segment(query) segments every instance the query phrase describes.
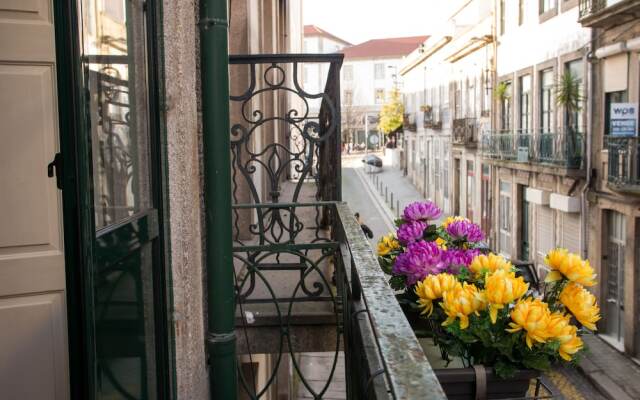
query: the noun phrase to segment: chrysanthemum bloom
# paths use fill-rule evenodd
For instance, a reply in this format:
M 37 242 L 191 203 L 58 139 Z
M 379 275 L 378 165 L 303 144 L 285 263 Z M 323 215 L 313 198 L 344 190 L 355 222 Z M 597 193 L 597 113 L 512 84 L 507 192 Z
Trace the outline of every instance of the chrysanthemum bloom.
M 398 239 L 402 244 L 406 245 L 414 242 L 419 240 L 423 238 L 424 232 L 427 226 L 424 222 L 418 221 L 412 221 L 403 224 L 398 228 L 397 233 Z
M 469 266 L 470 271 L 472 272 L 477 276 L 482 276 L 488 273 L 492 273 L 498 270 L 504 270 L 509 272 L 513 270 L 512 264 L 501 256 L 493 253 L 489 253 L 488 255 L 481 254 L 475 257 L 471 262 Z
M 489 304 L 490 316 L 492 323 L 496 323 L 498 311 L 502 309 L 507 305 L 522 297 L 527 292 L 529 285 L 525 283 L 522 277 L 515 277 L 514 273 L 500 269 L 491 274 L 487 275 L 485 282 L 485 290 L 487 301 Z
M 455 240 L 465 240 L 473 243 L 482 241 L 485 238 L 479 226 L 467 220 L 463 220 L 461 221 L 454 221 L 447 225 L 446 232 Z
M 572 334 L 571 334 L 570 338 L 564 341 L 561 341 L 560 346 L 558 351 L 560 356 L 567 361 L 571 361 L 573 355 L 579 351 L 585 346 L 582 340 L 577 334 L 577 328 L 574 326 L 569 326 L 568 329 Z
M 406 221 L 422 221 L 424 222 L 434 220 L 440 217 L 442 213 L 441 209 L 433 202 L 427 201 L 429 202 L 415 202 L 410 204 L 406 206 L 403 212 L 403 219 Z
M 564 277 L 573 282 L 576 282 L 584 286 L 594 286 L 596 275 L 588 260 L 584 260 L 576 254 L 570 253 L 565 249 L 558 248 L 550 251 L 545 258 L 545 264 L 549 266 L 551 270 L 545 278 L 545 282 L 552 282 L 560 280 Z
M 396 238 L 393 233 L 387 235 L 382 237 L 379 241 L 377 245 L 377 253 L 379 256 L 383 256 L 387 255 L 391 252 L 400 248 L 400 244 Z
M 577 328 L 570 323 L 570 316 L 560 312 L 551 313 L 549 324 L 547 329 L 550 339 L 558 340 L 560 345 L 558 351 L 560 356 L 567 361 L 571 361 L 573 355 L 583 348 L 583 343 L 580 337 L 577 336 Z
M 600 319 L 599 310 L 595 296 L 583 287 L 580 285 L 570 281 L 561 292 L 559 298 L 560 301 L 583 326 L 593 331 L 597 330 L 595 323 Z
M 468 267 L 473 259 L 481 252 L 477 249 L 470 249 L 466 250 L 462 249 L 447 249 L 443 255 L 443 259 L 447 265 L 447 270 L 451 273 L 455 274 L 459 273 L 462 267 Z
M 548 327 L 551 315 L 547 304 L 538 299 L 527 298 L 519 300 L 516 304 L 510 315 L 513 322 L 509 322 L 510 329 L 506 330 L 511 333 L 520 331 L 524 329 L 526 332 L 526 342 L 529 348 L 532 348 L 534 342 L 544 343 L 549 337 Z
M 442 225 L 443 228 L 447 228 L 447 226 L 453 222 L 458 221 L 470 221 L 466 218 L 461 216 L 450 216 L 446 218 L 443 220 Z
M 397 275 L 404 275 L 408 278 L 406 281 L 408 285 L 414 285 L 418 280 L 423 280 L 426 276 L 442 272 L 446 266 L 442 259 L 442 250 L 433 242 L 420 241 L 409 244 L 405 252 L 398 255 L 392 271 Z
M 415 293 L 419 297 L 418 302 L 420 306 L 424 309 L 421 314 L 426 314 L 431 315 L 433 308 L 433 301 L 442 298 L 444 292 L 454 289 L 456 287 L 461 285 L 458 281 L 455 276 L 447 273 L 439 273 L 441 274 L 427 276 L 423 281 L 418 281 L 416 286 Z
M 460 321 L 460 329 L 466 329 L 469 325 L 469 317 L 472 313 L 478 315 L 478 311 L 482 309 L 486 306 L 486 301 L 483 292 L 479 290 L 475 285 L 464 283 L 462 286 L 458 286 L 451 290 L 443 293 L 443 299 L 441 306 L 448 318 L 441 324 L 447 326 L 459 319 Z

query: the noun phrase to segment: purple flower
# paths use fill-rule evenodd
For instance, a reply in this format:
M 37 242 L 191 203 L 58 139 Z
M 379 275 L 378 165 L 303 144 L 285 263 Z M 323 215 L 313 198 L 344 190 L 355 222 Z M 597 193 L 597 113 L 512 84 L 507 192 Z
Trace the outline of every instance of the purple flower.
M 466 250 L 460 249 L 449 249 L 444 252 L 442 259 L 443 258 L 447 266 L 447 272 L 454 274 L 460 273 L 460 267 L 468 267 L 471 263 L 474 257 L 480 254 L 480 250 L 476 249 L 470 249 Z
M 469 242 L 479 242 L 483 240 L 484 236 L 479 226 L 467 220 L 460 220 L 449 223 L 446 228 L 447 233 L 450 235 L 453 240 L 465 240 Z
M 412 285 L 418 281 L 424 279 L 427 275 L 436 274 L 442 272 L 447 266 L 442 257 L 444 252 L 433 242 L 421 241 L 409 244 L 405 252 L 397 256 L 396 261 L 393 267 L 392 272 L 397 275 L 405 275 L 407 284 Z
M 406 206 L 403 212 L 403 219 L 406 221 L 425 221 L 434 220 L 440 217 L 442 213 L 439 207 L 432 202 L 428 201 L 429 202 L 415 202 L 410 204 Z
M 405 223 L 398 228 L 397 233 L 398 240 L 403 244 L 406 245 L 422 239 L 425 230 L 427 226 L 424 222 L 418 221 L 414 221 Z

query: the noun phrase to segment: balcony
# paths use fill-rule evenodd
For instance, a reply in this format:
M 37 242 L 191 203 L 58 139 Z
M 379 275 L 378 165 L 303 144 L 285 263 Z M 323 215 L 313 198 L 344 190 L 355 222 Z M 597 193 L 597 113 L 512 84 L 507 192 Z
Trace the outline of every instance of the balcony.
M 323 55 L 259 55 L 230 57 L 231 73 L 247 77 L 244 86 L 232 81 L 231 111 L 232 213 L 234 270 L 236 298 L 235 310 L 240 398 L 275 398 L 279 388 L 294 388 L 287 398 L 323 398 L 339 391 L 350 398 L 390 399 L 445 398 L 436 376 L 388 284 L 369 243 L 347 204 L 341 201 L 339 80 L 342 54 Z M 328 63 L 325 89 L 320 93 L 308 93 L 299 81 L 304 64 Z M 300 359 L 321 352 L 328 365 L 310 370 Z M 316 112 L 311 111 L 314 101 L 319 106 Z M 269 102 L 254 101 L 267 97 Z
M 413 132 L 417 132 L 416 114 L 412 112 L 413 113 L 404 113 L 403 118 L 403 130 Z
M 465 147 L 474 148 L 477 146 L 477 122 L 475 118 L 463 118 L 459 119 L 454 119 L 453 122 L 452 139 L 452 143 L 456 145 L 464 145 Z
M 584 27 L 601 28 L 607 29 L 640 18 L 640 3 L 636 0 L 580 0 L 579 7 L 579 21 Z
M 430 104 L 425 106 L 421 106 L 421 111 L 423 111 L 423 128 L 429 128 L 435 130 L 442 130 L 442 115 L 441 110 L 438 106 L 435 110 Z
M 490 159 L 537 165 L 545 165 L 570 169 L 581 169 L 584 151 L 582 133 L 571 134 L 563 133 L 549 133 L 545 132 L 536 134 L 516 132 L 490 132 L 482 135 L 481 142 L 481 150 L 484 157 Z
M 610 137 L 605 137 L 605 145 L 608 151 L 608 173 L 607 182 L 610 189 L 621 192 L 640 194 L 640 144 L 637 137 Z

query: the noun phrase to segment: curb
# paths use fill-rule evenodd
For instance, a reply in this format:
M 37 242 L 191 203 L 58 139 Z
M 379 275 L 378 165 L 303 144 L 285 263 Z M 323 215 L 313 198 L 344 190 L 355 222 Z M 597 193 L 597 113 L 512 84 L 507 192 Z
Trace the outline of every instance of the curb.
M 605 397 L 610 400 L 633 400 L 626 392 L 598 367 L 589 360 L 585 358 L 580 361 L 577 366 L 578 371 Z
M 395 230 L 395 218 L 393 213 L 389 207 L 384 200 L 383 200 L 364 173 L 362 168 L 354 168 L 356 174 L 365 186 L 370 197 L 374 199 L 376 203 L 375 206 L 381 211 L 387 225 L 390 230 Z

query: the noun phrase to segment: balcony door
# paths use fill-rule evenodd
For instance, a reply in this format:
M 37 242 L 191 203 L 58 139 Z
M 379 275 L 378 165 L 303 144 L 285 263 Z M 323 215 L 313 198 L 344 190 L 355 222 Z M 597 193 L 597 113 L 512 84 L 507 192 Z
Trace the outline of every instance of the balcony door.
M 78 343 L 71 342 L 73 352 L 83 346 L 83 356 L 74 361 L 72 369 L 72 387 L 83 385 L 81 399 L 163 399 L 167 397 L 167 378 L 171 372 L 166 357 L 168 349 L 164 288 L 164 262 L 161 237 L 162 229 L 159 169 L 160 152 L 156 97 L 155 70 L 148 61 L 156 49 L 146 28 L 154 23 L 154 2 L 111 0 L 67 0 L 59 16 L 60 45 L 68 49 L 72 59 L 64 62 L 72 79 L 68 84 L 76 89 L 64 101 L 72 118 L 70 124 L 76 132 L 68 149 L 77 159 L 78 222 L 81 229 L 78 239 L 83 254 L 76 271 L 81 299 L 78 314 Z
M 618 348 L 623 349 L 624 345 L 624 290 L 626 230 L 625 216 L 619 212 L 613 211 L 606 211 L 606 218 L 607 234 L 606 243 L 606 258 L 603 263 L 606 269 L 606 284 L 605 288 L 606 314 L 605 318 L 606 322 L 605 333 L 606 337 L 612 341 Z
M 2 141 L 0 148 L 0 399 L 26 399 L 61 400 L 69 398 L 65 265 L 62 198 L 55 179 L 47 177 L 47 166 L 60 149 L 58 125 L 56 66 L 53 12 L 53 2 L 49 0 L 20 1 L 0 0 L 0 137 Z

